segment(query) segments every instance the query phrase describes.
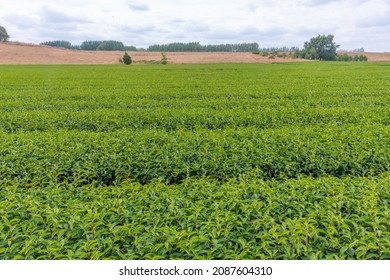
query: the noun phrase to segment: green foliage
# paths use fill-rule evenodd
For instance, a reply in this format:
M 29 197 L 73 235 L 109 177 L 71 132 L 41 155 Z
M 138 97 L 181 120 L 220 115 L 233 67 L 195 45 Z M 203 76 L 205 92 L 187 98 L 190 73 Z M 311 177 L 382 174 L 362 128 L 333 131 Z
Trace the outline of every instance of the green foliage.
M 368 60 L 367 56 L 364 55 L 360 55 L 359 57 L 359 61 L 363 62 L 367 62 Z
M 343 61 L 347 62 L 348 61 L 352 61 L 353 59 L 353 57 L 348 55 L 349 54 L 343 53 L 345 54 L 338 55 L 337 58 L 338 61 Z
M 168 60 L 166 56 L 166 52 L 165 54 L 164 52 L 160 54 L 162 55 L 161 62 L 161 64 L 165 65 L 168 64 Z
M 382 78 L 389 74 L 387 64 L 357 63 L 307 63 L 301 64 L 248 65 L 244 64 L 218 65 L 154 65 L 127 67 L 111 66 L 0 66 L 0 254 L 0 259 L 390 259 L 389 215 L 390 179 L 390 81 Z
M 97 48 L 97 50 L 113 51 L 117 50 L 120 51 L 124 51 L 125 49 L 125 47 L 122 42 L 110 40 L 106 41 L 103 41 Z
M 72 42 L 60 40 L 55 40 L 57 41 L 49 41 L 41 43 L 40 45 L 45 45 L 49 46 L 58 47 L 69 49 L 72 49 L 73 47 L 71 43 Z
M 5 42 L 9 40 L 9 36 L 6 30 L 3 26 L 0 26 L 0 42 Z
M 351 56 L 345 53 L 337 55 L 337 60 L 340 61 L 349 62 L 353 61 L 358 62 L 367 62 L 368 60 L 367 56 L 363 55 L 358 56 L 360 55 Z
M 301 58 L 317 60 L 317 59 L 321 60 L 330 61 L 336 60 L 336 51 L 339 46 L 333 43 L 334 35 L 320 35 L 312 38 L 308 41 L 304 43 L 304 49 L 295 51 L 295 58 Z
M 116 41 L 84 41 L 79 47 L 79 49 L 84 50 L 118 50 L 133 51 L 137 51 L 137 48 L 133 46 L 124 46 L 123 43 Z
M 278 47 L 260 48 L 258 43 L 250 43 L 230 44 L 208 45 L 202 45 L 197 42 L 192 42 L 188 43 L 174 43 L 159 45 L 153 45 L 148 47 L 147 51 L 162 52 L 251 52 L 255 54 L 259 54 L 261 52 L 273 52 L 275 56 L 279 52 L 286 52 L 293 51 L 297 49 L 296 47 Z
M 122 58 L 123 63 L 127 65 L 128 65 L 132 64 L 132 60 L 130 56 L 126 51 Z
M 102 43 L 102 41 L 85 41 L 80 45 L 80 49 L 83 50 L 97 50 L 98 48 Z
M 344 180 L 330 177 L 316 179 L 303 178 L 286 182 L 264 181 L 250 176 L 221 183 L 206 179 L 189 179 L 173 188 L 157 181 L 144 186 L 128 181 L 115 187 L 88 186 L 76 187 L 72 183 L 42 187 L 38 184 L 22 187 L 16 182 L 2 181 L 0 191 L 1 202 L 0 231 L 0 259 L 114 259 L 333 259 L 390 259 L 390 240 L 388 216 L 388 206 L 390 174 L 385 174 L 378 178 L 348 178 Z
M 192 42 L 188 43 L 174 43 L 159 45 L 153 45 L 148 47 L 147 51 L 162 52 L 249 52 L 258 51 L 259 47 L 258 43 L 251 43 L 231 44 L 209 45 L 202 45 L 197 42 Z
M 134 46 L 125 46 L 125 50 L 128 51 L 138 51 L 138 49 Z

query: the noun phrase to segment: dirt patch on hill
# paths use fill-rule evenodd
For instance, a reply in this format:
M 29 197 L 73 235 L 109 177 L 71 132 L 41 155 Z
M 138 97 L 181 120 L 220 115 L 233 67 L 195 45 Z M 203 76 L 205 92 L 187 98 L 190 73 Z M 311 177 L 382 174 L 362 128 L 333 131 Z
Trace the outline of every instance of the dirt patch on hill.
M 15 43 L 0 43 L 0 64 L 120 64 L 119 60 L 123 55 L 124 51 L 89 51 L 71 50 L 46 46 Z M 258 54 L 246 53 L 210 52 L 168 52 L 166 55 L 170 64 L 186 64 L 209 63 L 263 63 L 282 62 L 297 61 L 296 59 L 275 57 L 275 58 L 264 57 Z M 152 63 L 159 63 L 162 57 L 161 52 L 129 52 L 133 62 L 137 64 Z
M 120 51 L 89 51 L 71 50 L 46 46 L 11 42 L 6 43 L 0 43 L 0 64 L 120 64 L 119 59 L 123 56 L 124 52 Z M 187 64 L 210 63 L 268 63 L 281 62 L 304 61 L 300 59 L 293 59 L 289 57 L 284 58 L 280 57 L 274 57 L 262 56 L 258 54 L 246 53 L 238 53 L 216 52 L 211 53 L 203 52 L 171 52 L 166 54 L 169 64 Z M 160 62 L 162 57 L 160 52 L 128 52 L 132 58 L 134 63 L 139 64 Z M 370 61 L 390 61 L 390 53 L 365 53 Z

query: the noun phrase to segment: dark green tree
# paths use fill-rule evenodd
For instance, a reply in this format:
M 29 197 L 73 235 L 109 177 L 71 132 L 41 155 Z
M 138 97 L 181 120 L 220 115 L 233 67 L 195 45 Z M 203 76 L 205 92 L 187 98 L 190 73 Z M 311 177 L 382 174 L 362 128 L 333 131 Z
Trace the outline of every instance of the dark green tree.
M 334 41 L 333 42 L 334 36 L 335 35 L 319 35 L 316 37 L 311 38 L 310 41 L 308 41 L 304 43 L 304 48 L 303 52 L 305 57 L 309 57 L 306 55 L 309 54 L 310 59 L 317 59 L 321 60 L 330 61 L 336 60 L 337 53 L 336 52 L 339 45 L 336 45 Z
M 368 57 L 364 55 L 360 55 L 359 57 L 359 61 L 363 62 L 367 62 L 368 61 Z
M 6 30 L 3 26 L 0 26 L 0 42 L 4 42 L 8 41 L 9 37 L 9 36 Z
M 126 50 L 125 49 L 125 47 L 122 42 L 118 41 L 109 40 L 107 41 L 103 41 L 97 48 L 97 50 L 115 51 L 117 50 L 122 51 Z
M 55 47 L 59 47 L 68 49 L 72 49 L 72 45 L 71 42 L 62 40 L 57 40 L 55 41 L 49 41 L 41 43 L 39 44 L 41 45 L 45 45 Z
M 130 56 L 126 51 L 122 58 L 123 63 L 127 65 L 128 65 L 132 64 L 132 60 Z
M 85 41 L 80 45 L 80 49 L 85 50 L 97 50 L 97 48 L 98 48 L 101 43 L 102 45 L 102 41 Z
M 133 46 L 125 46 L 125 50 L 128 51 L 138 51 L 137 47 Z

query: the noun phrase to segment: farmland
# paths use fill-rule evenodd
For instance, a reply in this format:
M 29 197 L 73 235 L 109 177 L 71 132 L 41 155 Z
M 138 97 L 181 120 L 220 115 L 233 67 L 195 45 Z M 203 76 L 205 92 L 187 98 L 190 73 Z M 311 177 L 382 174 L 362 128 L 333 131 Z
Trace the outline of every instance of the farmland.
M 95 65 L 4 65 L 0 68 L 0 259 L 390 259 L 390 68 L 388 63 L 331 63 L 248 64 L 99 66 Z

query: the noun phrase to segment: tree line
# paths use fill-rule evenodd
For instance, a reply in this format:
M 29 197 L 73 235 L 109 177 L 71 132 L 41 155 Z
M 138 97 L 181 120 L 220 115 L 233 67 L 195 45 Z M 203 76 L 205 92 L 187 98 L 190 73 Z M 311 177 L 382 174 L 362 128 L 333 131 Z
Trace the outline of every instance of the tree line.
M 180 43 L 182 42 L 173 42 L 175 43 L 163 44 L 158 44 L 147 47 L 147 51 L 162 52 L 249 52 L 258 51 L 259 47 L 259 43 L 244 43 L 232 44 L 202 45 L 198 42 Z
M 110 40 L 108 41 L 95 41 L 91 40 L 82 42 L 81 45 L 72 45 L 70 41 L 57 40 L 55 41 L 42 42 L 41 45 L 46 45 L 56 47 L 60 47 L 68 49 L 88 50 L 92 51 L 99 50 L 136 51 L 165 52 L 293 52 L 299 48 L 295 47 L 276 47 L 260 48 L 258 43 L 248 43 L 226 44 L 214 44 L 202 45 L 198 42 L 190 42 L 188 43 L 178 42 L 166 44 L 158 44 L 152 45 L 145 49 L 141 48 L 137 48 L 134 46 L 125 46 L 122 42 Z
M 99 41 L 85 41 L 80 45 L 72 45 L 71 42 L 67 41 L 60 40 L 57 40 L 53 41 L 49 41 L 41 43 L 40 45 L 44 45 L 56 47 L 60 47 L 68 49 L 85 50 L 90 50 L 94 51 L 98 50 L 111 51 L 137 51 L 137 48 L 133 46 L 125 46 L 122 42 L 113 40 Z
M 188 42 L 190 43 L 174 42 L 176 43 L 162 44 L 158 44 L 147 47 L 147 51 L 164 52 L 260 52 L 264 51 L 269 52 L 287 52 L 294 51 L 297 47 L 276 47 L 260 48 L 259 44 L 255 42 L 253 43 L 247 43 L 225 44 L 214 44 L 202 45 L 198 42 Z
M 150 46 L 146 49 L 138 49 L 133 46 L 125 46 L 122 42 L 110 40 L 108 41 L 84 41 L 81 45 L 77 46 L 72 45 L 69 41 L 52 41 L 41 43 L 41 45 L 47 45 L 57 47 L 61 47 L 69 49 L 90 50 L 100 50 L 137 51 L 144 50 L 152 52 L 241 52 L 264 53 L 283 53 L 290 52 L 294 58 L 301 58 L 313 60 L 336 61 L 367 61 L 367 57 L 363 55 L 348 56 L 347 54 L 337 54 L 338 45 L 334 42 L 334 35 L 319 35 L 305 42 L 303 48 L 295 47 L 278 47 L 260 48 L 258 43 L 217 44 L 202 45 L 198 42 L 192 42 L 186 43 L 178 42 L 166 44 L 157 44 Z M 2 40 L 6 40 L 9 38 L 8 34 L 1 36 Z M 0 30 L 0 34 L 7 34 L 4 28 Z M 363 51 L 365 50 L 362 48 L 356 50 Z

